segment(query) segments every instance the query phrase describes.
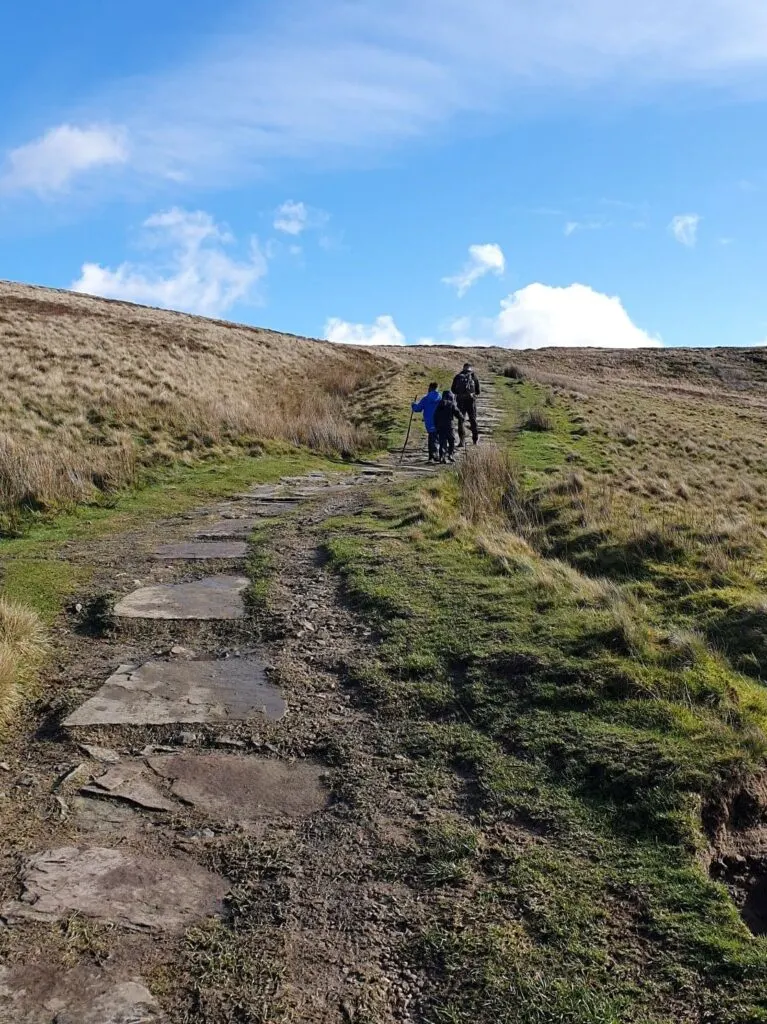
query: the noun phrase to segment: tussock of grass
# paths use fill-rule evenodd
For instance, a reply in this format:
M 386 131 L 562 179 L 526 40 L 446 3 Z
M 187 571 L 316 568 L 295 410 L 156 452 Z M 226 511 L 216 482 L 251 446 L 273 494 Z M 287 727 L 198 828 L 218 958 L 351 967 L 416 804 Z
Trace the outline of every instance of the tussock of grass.
M 31 610 L 0 597 L 0 727 L 6 726 L 23 696 L 25 685 L 29 683 L 46 650 L 46 633 L 38 616 Z
M 496 518 L 515 501 L 520 489 L 520 476 L 518 467 L 508 453 L 493 445 L 487 445 L 469 450 L 457 470 L 460 493 L 460 507 L 466 518 L 473 523 L 482 523 Z
M 554 424 L 550 415 L 542 407 L 534 407 L 527 411 L 521 423 L 521 429 L 531 431 L 543 432 L 552 431 L 554 428 Z
M 58 502 L 73 502 L 85 500 L 95 492 L 118 488 L 134 481 L 136 472 L 136 454 L 126 437 L 107 448 L 97 449 L 89 453 L 63 450 L 48 442 L 41 442 L 37 447 L 21 444 L 8 435 L 0 434 L 0 508 L 10 509 L 17 507 L 31 508 L 48 507 Z
M 525 376 L 525 371 L 519 364 L 509 364 L 503 368 L 503 376 L 510 379 L 517 380 L 524 380 Z

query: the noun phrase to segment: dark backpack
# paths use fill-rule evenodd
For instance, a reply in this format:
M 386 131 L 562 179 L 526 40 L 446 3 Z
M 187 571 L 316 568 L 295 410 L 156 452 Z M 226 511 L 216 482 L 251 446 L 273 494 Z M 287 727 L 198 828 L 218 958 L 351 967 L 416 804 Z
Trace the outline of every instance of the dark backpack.
M 463 373 L 458 374 L 454 382 L 453 392 L 458 396 L 474 396 L 476 392 L 476 387 L 473 373 Z

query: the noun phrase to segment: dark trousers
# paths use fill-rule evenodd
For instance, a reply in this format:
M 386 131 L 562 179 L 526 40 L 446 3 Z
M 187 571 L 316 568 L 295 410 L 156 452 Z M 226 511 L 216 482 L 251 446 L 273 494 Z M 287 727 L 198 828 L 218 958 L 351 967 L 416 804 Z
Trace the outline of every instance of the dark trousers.
M 436 431 L 428 431 L 428 458 L 431 460 L 437 460 L 438 456 L 438 436 Z
M 453 456 L 455 447 L 455 440 L 453 432 L 451 430 L 449 433 L 439 434 L 439 455 L 440 461 L 447 456 Z
M 459 410 L 463 415 L 468 417 L 470 425 L 473 443 L 476 443 L 479 435 L 476 416 L 477 410 L 475 395 L 461 395 L 457 397 L 457 405 Z M 459 438 L 462 443 L 465 438 L 464 423 L 459 422 Z

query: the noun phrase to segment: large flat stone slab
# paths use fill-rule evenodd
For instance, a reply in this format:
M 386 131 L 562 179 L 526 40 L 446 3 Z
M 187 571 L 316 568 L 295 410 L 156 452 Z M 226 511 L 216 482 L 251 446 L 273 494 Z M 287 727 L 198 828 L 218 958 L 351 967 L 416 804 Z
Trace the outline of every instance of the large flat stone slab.
M 240 541 L 208 541 L 198 540 L 196 541 L 183 542 L 161 545 L 155 551 L 153 556 L 159 560 L 222 560 L 242 559 L 246 557 L 248 550 L 247 543 Z
M 10 924 L 26 921 L 51 922 L 75 913 L 133 930 L 179 932 L 194 920 L 220 913 L 228 885 L 224 879 L 191 862 L 176 858 L 144 857 L 123 849 L 65 847 L 42 852 L 23 859 L 21 874 L 23 892 L 20 900 L 10 902 L 0 909 L 0 917 Z
M 280 761 L 226 753 L 206 753 L 155 756 L 146 759 L 153 771 L 171 781 L 171 791 L 179 799 L 219 821 L 256 821 L 264 818 L 305 816 L 327 807 L 329 793 L 321 781 L 322 769 L 315 765 L 303 763 L 289 764 Z
M 254 529 L 259 521 L 254 517 L 245 517 L 241 518 L 230 518 L 203 526 L 195 537 L 202 540 L 246 538 Z
M 114 976 L 96 968 L 79 967 L 68 971 L 42 964 L 0 967 L 0 1021 L 17 1024 L 161 1024 L 166 1020 L 157 1003 L 140 978 Z
M 174 620 L 237 620 L 246 616 L 243 595 L 249 584 L 247 577 L 220 575 L 189 583 L 143 587 L 126 596 L 115 607 L 115 615 L 125 618 Z
M 107 725 L 158 725 L 180 723 L 208 723 L 238 721 L 259 714 L 270 720 L 277 720 L 285 714 L 285 703 L 280 691 L 267 680 L 265 663 L 259 659 L 250 657 L 214 661 L 148 662 L 139 667 L 124 664 L 110 677 L 97 693 L 69 716 L 63 723 L 65 727 Z

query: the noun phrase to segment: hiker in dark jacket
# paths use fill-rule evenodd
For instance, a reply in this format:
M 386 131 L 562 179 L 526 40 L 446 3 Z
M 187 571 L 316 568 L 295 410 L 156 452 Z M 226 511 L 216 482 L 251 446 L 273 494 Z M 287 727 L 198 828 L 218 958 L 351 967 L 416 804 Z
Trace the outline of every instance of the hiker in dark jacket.
M 411 408 L 414 413 L 422 413 L 425 427 L 428 434 L 428 463 L 437 462 L 437 436 L 434 421 L 434 412 L 441 399 L 437 382 L 431 382 L 428 392 L 420 401 L 413 403 Z
M 461 372 L 454 378 L 451 389 L 456 397 L 458 408 L 463 415 L 469 417 L 473 443 L 477 444 L 479 434 L 476 416 L 477 412 L 476 398 L 480 395 L 480 383 L 470 363 L 465 363 Z M 462 420 L 459 427 L 459 447 L 464 444 L 465 437 Z
M 439 459 L 441 463 L 454 461 L 455 438 L 453 428 L 453 421 L 458 420 L 460 430 L 463 422 L 462 415 L 455 403 L 454 397 L 451 391 L 447 390 L 442 393 L 442 399 L 436 407 L 434 413 L 434 423 L 439 443 Z

